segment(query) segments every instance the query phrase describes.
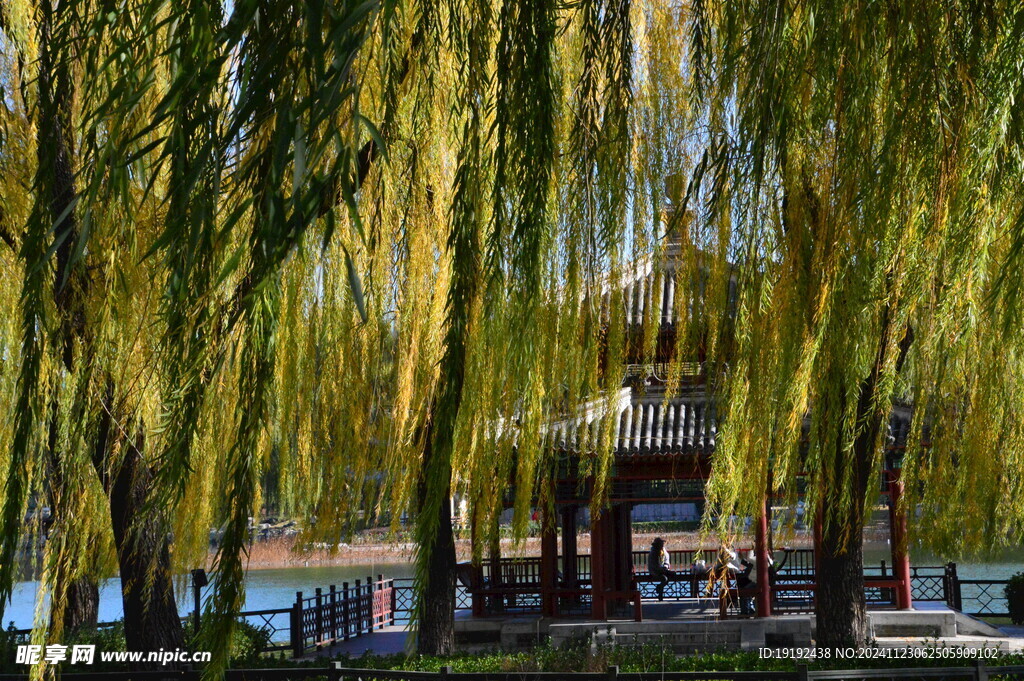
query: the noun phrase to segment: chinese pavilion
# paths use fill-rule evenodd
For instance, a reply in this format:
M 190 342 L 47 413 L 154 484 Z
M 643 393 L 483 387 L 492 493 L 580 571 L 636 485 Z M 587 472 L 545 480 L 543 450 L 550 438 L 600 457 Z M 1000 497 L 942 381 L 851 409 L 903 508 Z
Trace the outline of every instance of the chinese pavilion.
M 688 501 L 703 503 L 703 486 L 710 473 L 718 429 L 716 407 L 708 392 L 701 363 L 685 366 L 683 387 L 666 396 L 667 348 L 671 348 L 676 328 L 674 297 L 679 244 L 668 243 L 660 269 L 649 262 L 637 268 L 624 286 L 627 324 L 635 333 L 652 310 L 660 310 L 659 347 L 655 365 L 628 365 L 625 380 L 610 408 L 617 412 L 613 469 L 610 478 L 609 507 L 590 524 L 591 550 L 589 557 L 577 553 L 577 527 L 581 509 L 589 506 L 592 483 L 579 475 L 580 433 L 593 426 L 609 406 L 606 398 L 585 416 L 552 425 L 552 444 L 563 456 L 555 493 L 555 518 L 544 519 L 539 559 L 489 561 L 466 576 L 476 616 L 532 611 L 549 617 L 580 616 L 598 619 L 627 616 L 642 618 L 641 599 L 654 583 L 646 573 L 646 551 L 634 551 L 630 510 L 637 504 Z M 766 505 L 753 524 L 757 587 L 744 594 L 717 575 L 699 574 L 692 569 L 694 551 L 672 552 L 677 573 L 676 592 L 696 598 L 714 593 L 722 615 L 733 614 L 738 597 L 755 599 L 754 615 L 762 617 L 779 612 L 806 612 L 813 609 L 814 551 L 802 550 L 785 576 L 769 575 L 770 503 Z M 883 563 L 879 574 L 866 577 L 865 586 L 870 602 L 908 610 L 911 606 L 910 564 L 901 539 L 907 521 L 895 513 L 901 489 L 897 464 L 910 427 L 910 408 L 896 407 L 889 423 L 887 466 L 878 491 L 888 499 L 891 544 L 893 548 L 891 570 Z M 815 525 L 815 540 L 821 529 Z

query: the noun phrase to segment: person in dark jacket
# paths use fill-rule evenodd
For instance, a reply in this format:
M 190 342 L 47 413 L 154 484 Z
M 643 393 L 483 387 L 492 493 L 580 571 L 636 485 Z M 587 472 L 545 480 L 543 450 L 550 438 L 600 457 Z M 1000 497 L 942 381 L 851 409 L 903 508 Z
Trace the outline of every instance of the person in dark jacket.
M 742 571 L 737 574 L 737 586 L 742 589 L 757 588 L 756 555 L 752 549 L 741 559 Z M 767 553 L 769 580 L 771 584 L 775 583 L 778 572 L 783 569 L 794 549 L 784 547 L 784 558 L 776 564 L 771 553 Z M 745 615 L 752 614 L 755 610 L 753 597 L 744 597 L 740 599 L 741 614 Z
M 672 570 L 668 553 L 665 549 L 665 542 L 661 537 L 657 537 L 652 543 L 648 558 L 648 572 L 659 580 L 656 589 L 659 601 L 664 601 L 664 590 L 670 578 L 675 577 L 676 573 Z

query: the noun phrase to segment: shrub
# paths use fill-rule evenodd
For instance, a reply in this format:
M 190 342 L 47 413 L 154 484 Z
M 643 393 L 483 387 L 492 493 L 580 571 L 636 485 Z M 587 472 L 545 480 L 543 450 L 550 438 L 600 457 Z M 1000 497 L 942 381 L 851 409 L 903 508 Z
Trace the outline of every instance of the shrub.
M 270 642 L 270 633 L 264 628 L 253 624 L 245 620 L 239 620 L 234 630 L 231 646 L 231 665 L 236 667 L 254 663 L 260 656 L 262 651 Z
M 18 632 L 12 620 L 6 630 L 0 630 L 0 673 L 24 673 L 25 667 L 15 665 L 17 645 L 26 643 L 26 637 Z
M 123 651 L 127 650 L 124 624 L 123 620 L 117 620 L 108 626 L 100 627 L 86 627 L 67 633 L 64 643 L 70 646 L 76 645 L 95 645 L 97 654 L 101 651 Z
M 1007 601 L 1009 614 L 1012 622 L 1017 625 L 1024 624 L 1024 571 L 1012 576 L 1005 588 L 1005 596 Z

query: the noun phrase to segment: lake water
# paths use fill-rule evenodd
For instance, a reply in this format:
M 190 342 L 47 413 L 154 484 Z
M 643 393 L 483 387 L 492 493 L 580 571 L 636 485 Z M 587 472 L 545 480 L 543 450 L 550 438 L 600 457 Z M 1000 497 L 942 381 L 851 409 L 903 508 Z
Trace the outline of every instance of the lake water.
M 289 607 L 294 602 L 297 591 L 303 591 L 305 595 L 313 595 L 316 587 L 326 590 L 331 583 L 340 587 L 344 581 L 354 585 L 356 579 L 364 580 L 371 575 L 383 574 L 387 578 L 407 578 L 413 575 L 413 566 L 408 563 L 387 563 L 372 565 L 323 567 L 319 566 L 252 570 L 247 575 L 245 610 L 257 610 Z M 958 573 L 962 579 L 1007 579 L 1017 572 L 1024 571 L 1024 548 L 1006 552 L 989 562 L 958 562 Z M 3 611 L 3 627 L 13 621 L 17 628 L 31 627 L 39 582 L 22 582 L 15 585 L 11 604 Z M 122 617 L 119 579 L 109 579 L 101 587 L 99 617 L 100 621 L 112 621 Z M 891 564 L 888 550 L 883 546 L 865 547 L 865 563 L 876 566 L 881 559 Z M 192 599 L 191 588 L 182 588 L 180 581 L 175 587 L 179 597 L 179 610 L 182 615 L 192 612 Z M 913 555 L 912 565 L 942 565 L 945 561 L 933 556 L 919 552 Z
M 297 591 L 303 591 L 305 595 L 313 596 L 317 586 L 325 591 L 333 583 L 340 589 L 344 581 L 354 585 L 355 580 L 366 580 L 367 576 L 381 574 L 388 578 L 404 578 L 413 576 L 413 567 L 408 563 L 349 566 L 318 566 L 252 570 L 247 574 L 245 610 L 260 610 L 290 607 L 295 601 Z M 11 603 L 3 612 L 3 628 L 13 621 L 16 628 L 28 628 L 32 626 L 39 585 L 37 581 L 16 583 L 13 591 Z M 105 580 L 100 589 L 99 621 L 104 623 L 122 618 L 122 608 L 119 578 Z M 179 611 L 183 616 L 193 611 L 193 599 L 191 586 L 182 589 L 182 582 L 175 581 L 175 589 L 178 596 Z

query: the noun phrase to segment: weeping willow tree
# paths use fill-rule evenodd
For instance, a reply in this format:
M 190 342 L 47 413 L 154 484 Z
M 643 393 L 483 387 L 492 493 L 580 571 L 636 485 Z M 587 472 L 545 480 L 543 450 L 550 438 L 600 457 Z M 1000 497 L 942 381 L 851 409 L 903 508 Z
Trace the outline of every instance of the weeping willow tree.
M 507 502 L 522 536 L 533 504 L 549 508 L 557 465 L 550 424 L 561 421 L 578 430 L 580 475 L 594 480 L 593 512 L 600 513 L 614 454 L 612 403 L 623 383 L 623 357 L 654 357 L 657 336 L 625 333 L 623 288 L 640 262 L 659 262 L 666 227 L 682 242 L 675 359 L 707 358 L 725 415 L 710 494 L 717 516 L 750 512 L 770 489 L 794 492 L 801 476 L 825 520 L 826 577 L 819 600 L 837 626 L 818 628 L 827 642 L 863 637 L 859 535 L 892 404 L 914 404 L 915 430 L 904 467 L 923 535 L 957 550 L 1020 535 L 1018 503 L 984 506 L 1013 494 L 1019 457 L 1016 372 L 997 370 L 1016 358 L 1018 277 L 1000 277 L 1021 253 L 1013 180 L 1020 178 L 1016 110 L 1020 23 L 1009 7 L 900 8 L 754 3 L 424 1 L 172 3 L 150 0 L 127 5 L 77 1 L 2 4 L 3 74 L 0 233 L 5 239 L 0 385 L 15 417 L 0 427 L 0 453 L 8 470 L 0 542 L 0 601 L 10 595 L 27 504 L 51 501 L 56 517 L 41 559 L 44 590 L 56 615 L 113 552 L 121 575 L 133 648 L 173 647 L 180 641 L 171 577 L 206 560 L 210 528 L 222 530 L 201 645 L 224 668 L 234 616 L 242 604 L 250 521 L 264 505 L 268 472 L 279 511 L 308 519 L 305 539 L 336 542 L 363 509 L 397 524 L 403 511 L 415 517 L 421 651 L 444 652 L 453 644 L 451 494 L 467 497 L 480 552 Z M 40 610 L 39 637 L 58 641 L 64 619 Z M 978 530 L 964 539 L 941 529 L 951 511 Z M 972 505 L 970 489 L 1000 490 Z M 643 326 L 656 330 L 657 300 Z
M 3 224 L 5 268 L 4 389 L 15 416 L 5 430 L 0 601 L 10 596 L 20 552 L 35 538 L 23 522 L 28 506 L 52 505 L 55 519 L 43 545 L 38 637 L 60 641 L 66 611 L 76 609 L 75 583 L 95 584 L 100 566 L 115 560 L 121 576 L 128 645 L 141 650 L 182 646 L 172 577 L 205 560 L 210 527 L 222 530 L 201 646 L 215 652 L 213 671 L 226 665 L 233 614 L 241 607 L 249 522 L 262 508 L 264 475 L 273 457 L 281 509 L 314 519 L 307 536 L 336 538 L 363 507 L 397 520 L 402 509 L 416 513 L 420 579 L 424 648 L 443 650 L 451 646 L 451 492 L 469 494 L 477 526 L 491 528 L 514 481 L 518 528 L 524 531 L 535 492 L 551 477 L 545 426 L 622 377 L 601 375 L 599 365 L 618 366 L 622 340 L 601 346 L 602 295 L 624 265 L 627 243 L 650 244 L 656 200 L 626 197 L 630 181 L 662 186 L 631 148 L 640 123 L 631 101 L 654 92 L 633 87 L 635 20 L 664 26 L 674 15 L 658 7 L 565 8 L 551 3 L 233 3 L 229 6 L 152 2 L 122 5 L 87 1 L 3 4 Z M 609 469 L 611 436 L 606 426 L 594 441 L 593 471 Z M 560 113 L 570 108 L 580 115 L 575 125 Z M 568 196 L 580 210 L 562 210 Z
M 810 508 L 823 522 L 816 601 L 818 642 L 822 645 L 863 644 L 867 638 L 863 584 L 862 529 L 877 496 L 890 413 L 898 403 L 913 408 L 913 424 L 901 465 L 913 535 L 950 556 L 1021 542 L 1021 427 L 1024 390 L 1016 367 L 1023 340 L 1017 310 L 1020 232 L 1021 122 L 1018 108 L 1024 16 L 1014 3 L 951 3 L 707 2 L 693 6 L 694 67 L 709 135 L 709 149 L 692 179 L 690 195 L 702 216 L 697 240 L 715 260 L 734 262 L 735 299 L 714 302 L 719 314 L 735 306 L 734 337 L 717 380 L 726 410 L 710 487 L 711 500 L 724 513 L 757 514 L 767 493 L 794 493 L 803 478 Z
M 313 223 L 328 242 L 336 214 L 347 215 L 358 179 L 358 144 L 366 134 L 351 71 L 373 8 L 366 5 L 232 3 L 230 13 L 205 3 L 126 6 L 87 2 L 3 4 L 3 234 L 12 277 L 5 277 L 4 303 L 20 324 L 4 337 L 5 384 L 14 419 L 3 446 L 7 475 L 3 495 L 0 601 L 8 600 L 26 534 L 23 524 L 27 504 L 51 505 L 54 515 L 40 561 L 43 579 L 37 628 L 46 640 L 61 640 L 65 612 L 78 610 L 83 581 L 95 591 L 96 570 L 115 554 L 121 578 L 128 645 L 137 651 L 184 646 L 171 577 L 205 558 L 208 527 L 224 524 L 212 609 L 237 613 L 248 517 L 257 505 L 257 480 L 272 393 L 282 267 Z M 210 634 L 224 657 L 229 624 L 215 621 Z M 192 509 L 205 513 L 206 528 L 193 523 Z

